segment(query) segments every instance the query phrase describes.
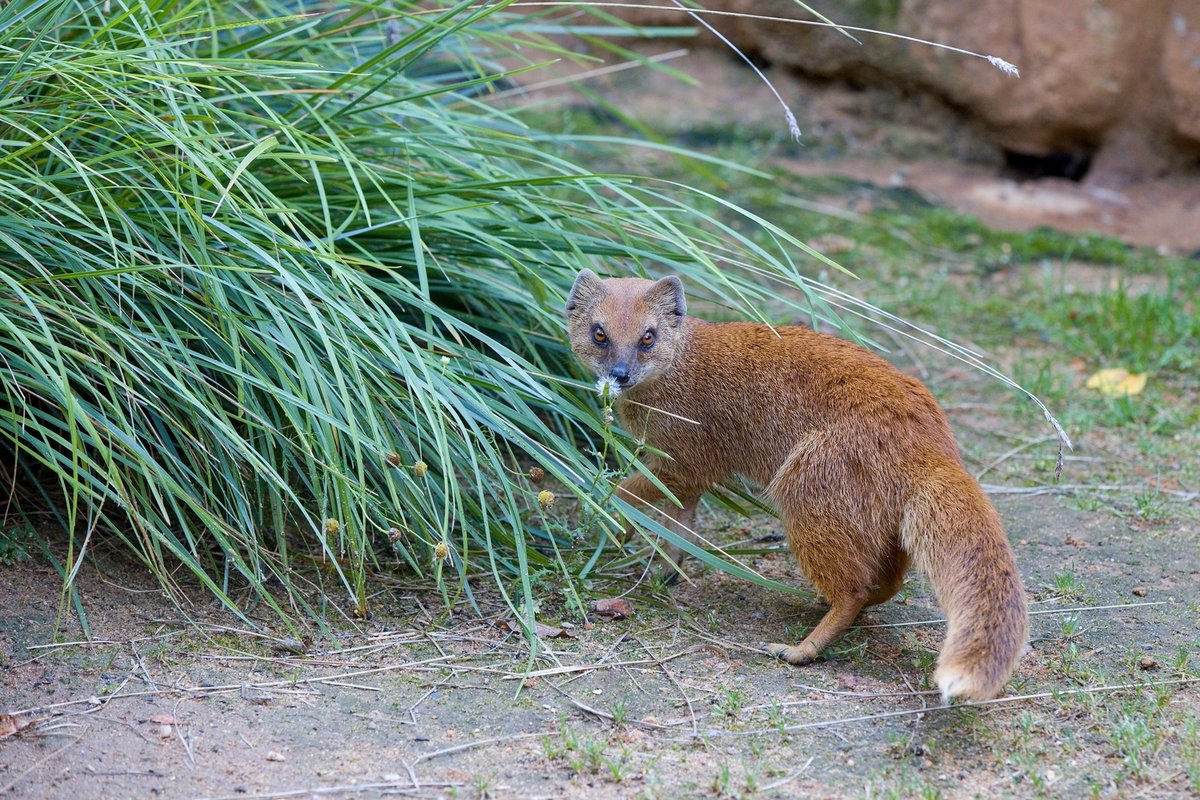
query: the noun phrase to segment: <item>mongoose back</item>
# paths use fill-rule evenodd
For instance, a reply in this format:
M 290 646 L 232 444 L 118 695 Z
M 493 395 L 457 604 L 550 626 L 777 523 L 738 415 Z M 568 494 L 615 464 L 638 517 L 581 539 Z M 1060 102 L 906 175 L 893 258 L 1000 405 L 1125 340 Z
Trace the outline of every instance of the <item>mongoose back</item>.
M 976 480 L 967 473 L 944 414 L 925 385 L 858 345 L 799 326 L 776 327 L 744 322 L 712 323 L 687 316 L 681 280 L 603 279 L 587 269 L 579 273 L 567 301 L 570 344 L 583 365 L 620 388 L 615 404 L 624 427 L 670 457 L 648 459 L 647 466 L 683 506 L 671 513 L 673 531 L 686 535 L 703 492 L 737 473 L 763 485 L 777 509 L 800 567 L 831 608 L 799 645 L 771 644 L 768 651 L 791 664 L 808 664 L 850 625 L 864 606 L 885 602 L 900 589 L 910 562 L 929 576 L 949 625 L 934 678 L 944 697 L 980 700 L 996 696 L 1007 680 L 1027 640 L 1027 617 L 1023 586 L 999 517 Z M 665 497 L 653 482 L 636 472 L 617 488 L 631 502 L 656 503 Z

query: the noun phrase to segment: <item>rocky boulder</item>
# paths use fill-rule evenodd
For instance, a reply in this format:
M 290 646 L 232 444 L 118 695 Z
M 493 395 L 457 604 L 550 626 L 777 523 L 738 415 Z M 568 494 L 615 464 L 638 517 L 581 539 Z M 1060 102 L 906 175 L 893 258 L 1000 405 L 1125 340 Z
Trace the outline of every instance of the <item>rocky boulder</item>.
M 1020 79 L 1002 73 L 984 60 L 902 39 L 855 32 L 861 44 L 835 30 L 786 21 L 815 19 L 792 0 L 707 0 L 705 8 L 749 16 L 705 16 L 712 25 L 754 59 L 813 79 L 842 81 L 861 86 L 896 85 L 911 91 L 930 93 L 982 123 L 990 138 L 1015 158 L 1045 159 L 1067 177 L 1084 177 L 1091 183 L 1116 186 L 1159 175 L 1195 162 L 1200 155 L 1200 3 L 1195 0 L 978 0 L 862 0 L 809 3 L 839 23 L 878 29 L 999 57 L 1020 67 Z M 682 13 L 664 9 L 632 12 L 638 22 L 680 24 Z M 704 36 L 709 44 L 724 47 L 713 35 Z

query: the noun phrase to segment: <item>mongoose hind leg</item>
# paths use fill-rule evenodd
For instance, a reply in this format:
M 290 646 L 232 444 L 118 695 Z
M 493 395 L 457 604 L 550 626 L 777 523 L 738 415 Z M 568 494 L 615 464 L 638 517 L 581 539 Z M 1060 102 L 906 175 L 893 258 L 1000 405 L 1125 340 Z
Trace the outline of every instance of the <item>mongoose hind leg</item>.
M 857 480 L 852 468 L 860 460 L 844 452 L 846 438 L 831 431 L 802 440 L 773 478 L 770 490 L 786 526 L 788 539 L 800 567 L 816 591 L 829 600 L 829 611 L 799 645 L 768 644 L 768 652 L 793 665 L 807 664 L 849 627 L 864 606 L 884 592 L 898 590 L 889 564 L 872 544 L 880 539 L 880 530 L 863 527 L 871 524 L 873 515 L 865 505 L 869 492 L 830 491 L 829 486 L 849 487 Z M 875 582 L 882 586 L 873 594 L 870 588 Z
M 861 610 L 874 596 L 869 588 L 878 571 L 872 563 L 864 558 L 859 544 L 849 532 L 847 521 L 793 513 L 788 526 L 788 537 L 800 567 L 818 593 L 827 598 L 830 608 L 817 625 L 800 644 L 792 646 L 784 644 L 770 644 L 767 649 L 769 653 L 793 665 L 803 665 L 814 661 L 822 650 L 841 635 L 853 622 Z
M 866 602 L 868 595 L 864 588 L 854 591 L 836 594 L 830 598 L 831 606 L 829 610 L 819 623 L 800 644 L 792 646 L 781 643 L 772 643 L 767 645 L 767 652 L 780 659 L 794 665 L 805 665 L 814 661 L 822 650 L 841 635 L 852 623 Z

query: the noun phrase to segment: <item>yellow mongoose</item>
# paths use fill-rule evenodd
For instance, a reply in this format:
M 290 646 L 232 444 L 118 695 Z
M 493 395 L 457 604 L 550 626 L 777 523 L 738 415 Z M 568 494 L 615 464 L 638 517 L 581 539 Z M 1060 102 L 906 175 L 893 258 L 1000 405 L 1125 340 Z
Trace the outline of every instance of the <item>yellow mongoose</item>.
M 771 644 L 768 651 L 791 664 L 807 664 L 848 627 L 864 606 L 884 602 L 898 591 L 911 561 L 929 576 L 949 625 L 934 678 L 944 698 L 987 699 L 1000 692 L 1026 643 L 1027 619 L 1023 585 L 998 515 L 977 482 L 966 471 L 945 416 L 927 388 L 863 347 L 801 327 L 772 327 L 750 323 L 711 323 L 687 316 L 682 282 L 675 276 L 655 281 L 632 278 L 602 280 L 588 269 L 576 278 L 566 306 L 571 348 L 584 365 L 620 388 L 615 404 L 624 426 L 670 458 L 650 458 L 646 465 L 683 505 L 671 513 L 677 533 L 690 530 L 699 499 L 707 489 L 737 473 L 763 485 L 777 508 L 802 571 L 831 605 L 826 615 L 800 645 Z M 653 483 L 636 472 L 617 489 L 626 500 L 656 503 L 665 497 Z

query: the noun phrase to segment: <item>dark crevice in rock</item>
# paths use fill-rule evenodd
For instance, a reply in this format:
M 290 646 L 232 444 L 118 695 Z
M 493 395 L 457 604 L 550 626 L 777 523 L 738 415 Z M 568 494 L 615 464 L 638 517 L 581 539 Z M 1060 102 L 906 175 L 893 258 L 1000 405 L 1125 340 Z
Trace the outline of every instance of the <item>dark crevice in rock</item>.
M 1004 150 L 1005 170 L 1009 177 L 1019 180 L 1025 180 L 1052 177 L 1063 178 L 1077 182 L 1083 181 L 1092 165 L 1093 152 L 1085 150 L 1062 151 L 1045 154 L 1034 154 L 1022 153 L 1011 150 Z

